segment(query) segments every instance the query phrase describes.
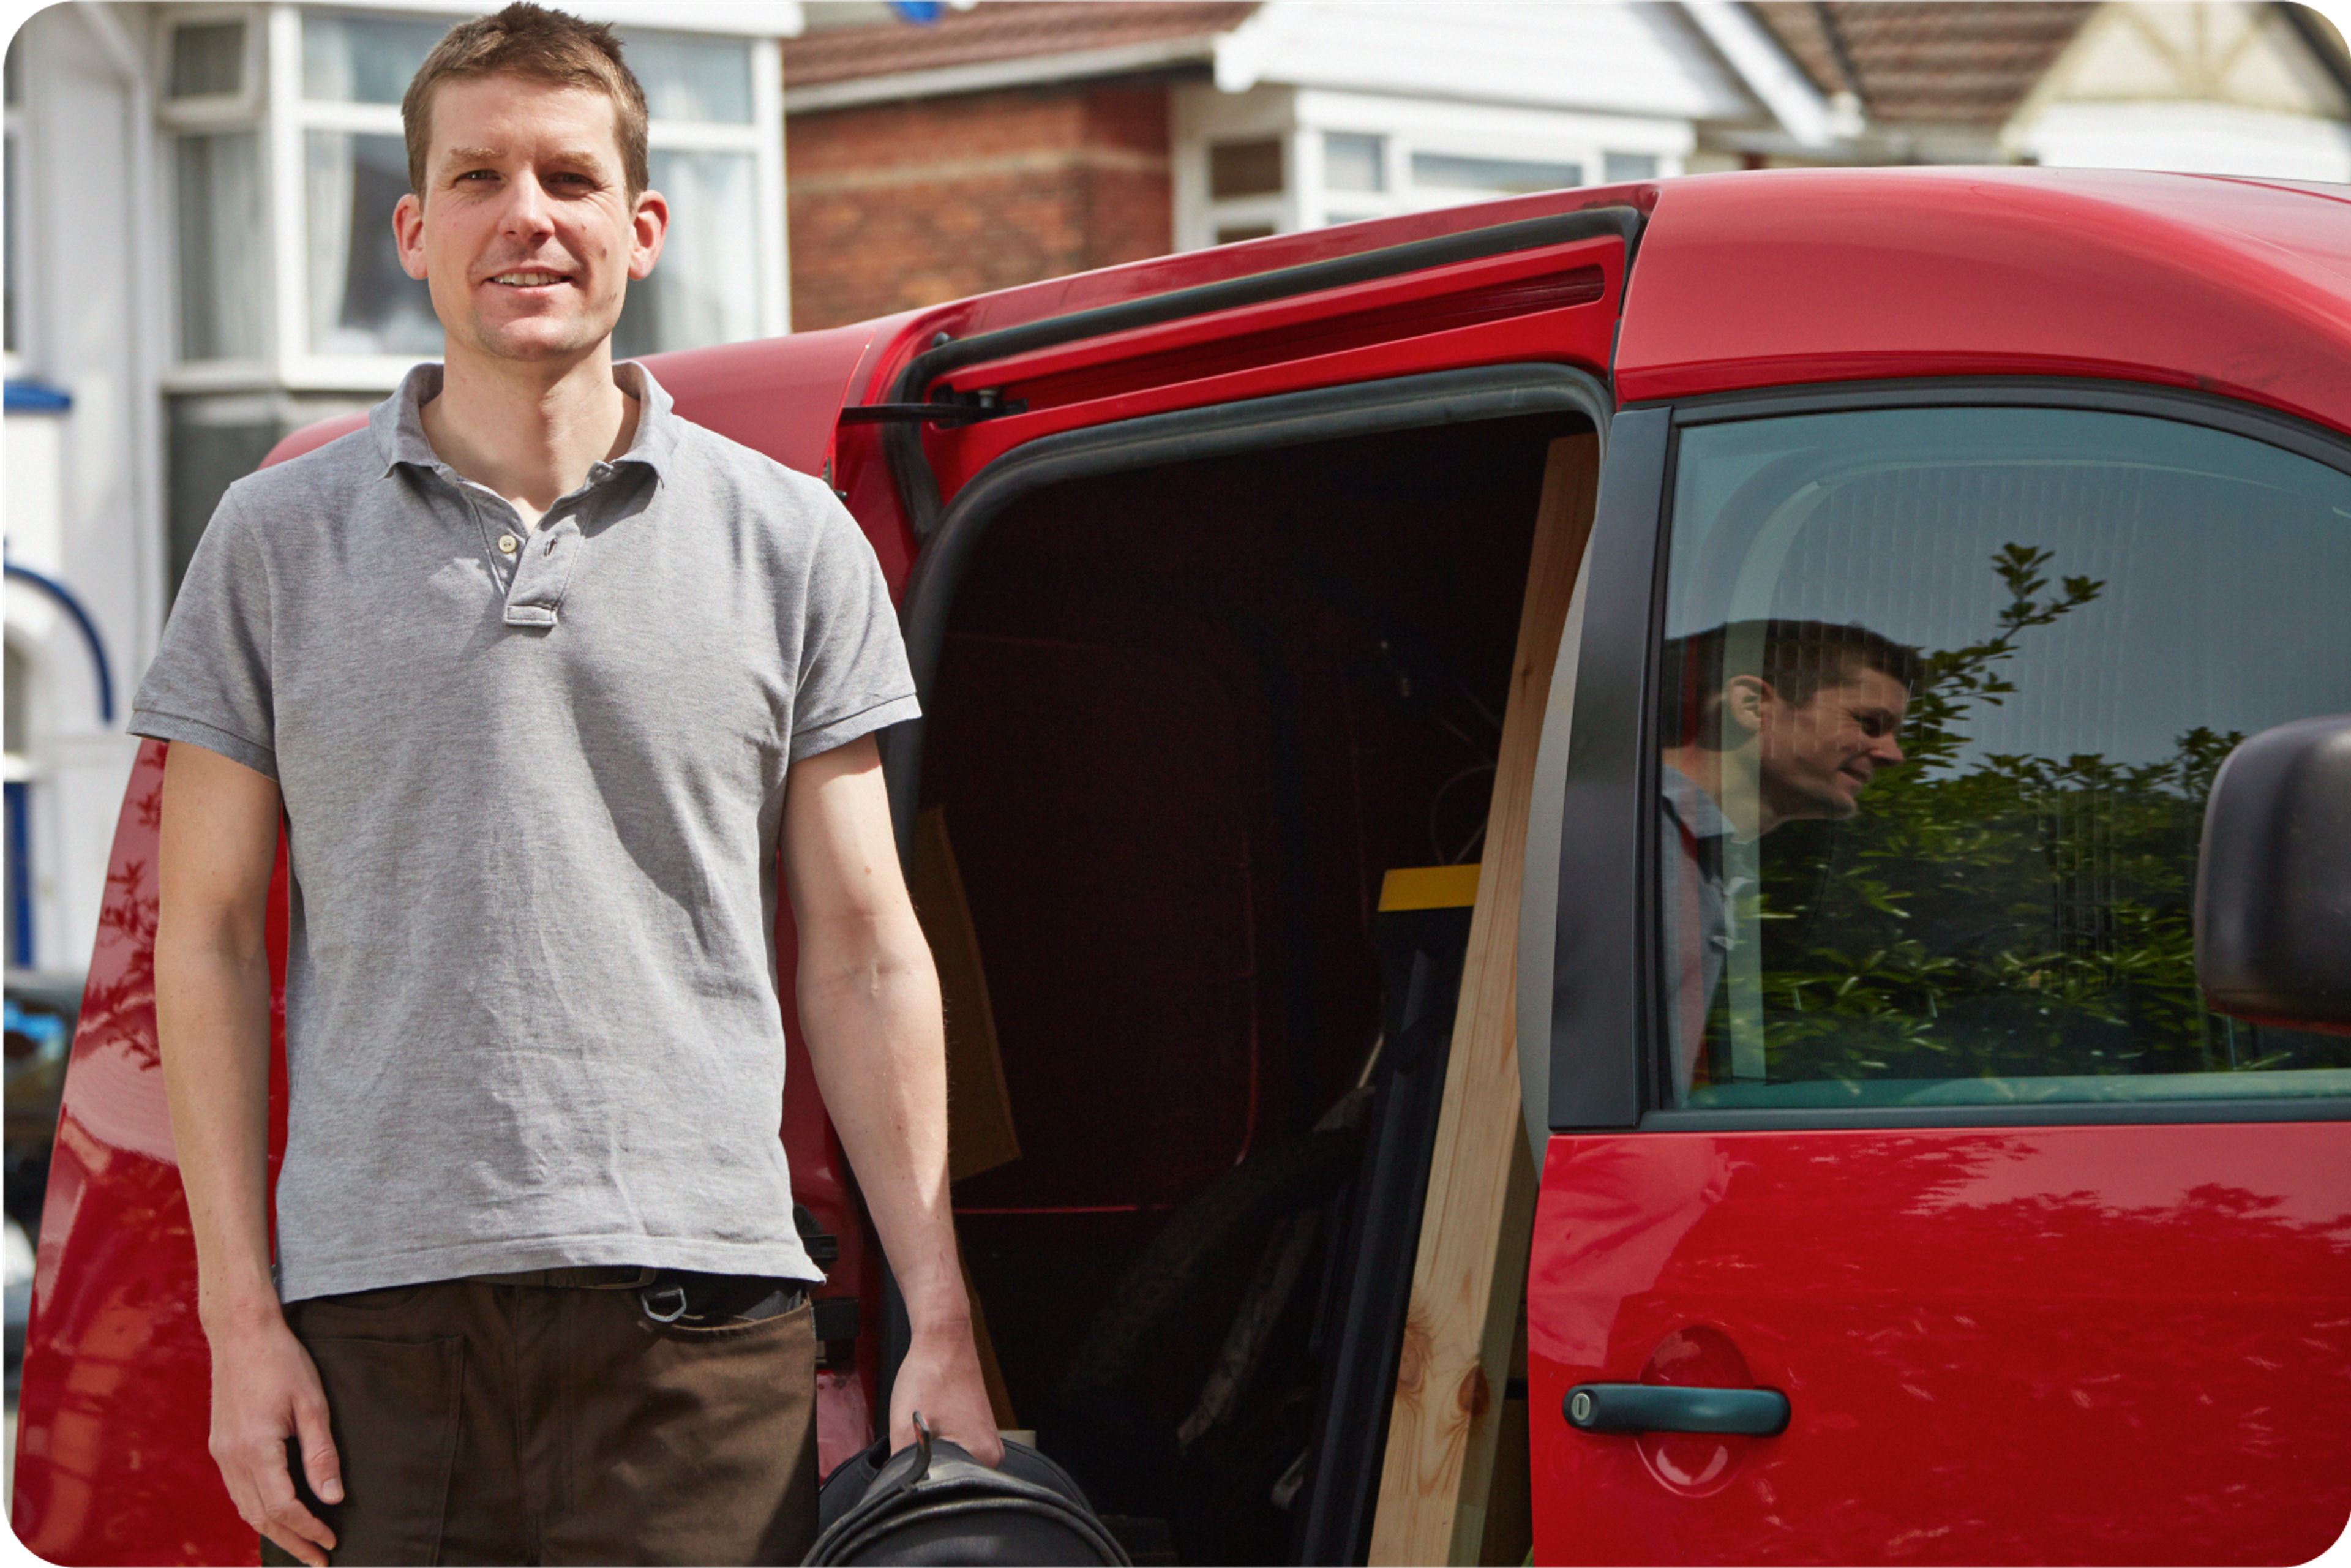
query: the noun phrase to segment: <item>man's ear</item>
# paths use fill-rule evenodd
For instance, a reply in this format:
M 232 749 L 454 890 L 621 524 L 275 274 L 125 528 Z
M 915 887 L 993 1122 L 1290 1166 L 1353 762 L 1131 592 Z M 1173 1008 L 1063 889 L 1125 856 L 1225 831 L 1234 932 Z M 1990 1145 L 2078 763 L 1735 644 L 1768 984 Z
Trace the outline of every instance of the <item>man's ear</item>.
M 1724 685 L 1720 708 L 1724 731 L 1725 749 L 1734 749 L 1762 728 L 1766 708 L 1779 699 L 1767 682 L 1756 675 L 1737 675 Z
M 422 280 L 427 277 L 423 236 L 423 205 L 419 197 L 412 192 L 402 196 L 396 204 L 392 219 L 397 250 L 403 271 L 413 278 Z
M 632 215 L 632 246 L 628 276 L 632 280 L 642 281 L 652 274 L 663 246 L 669 218 L 665 199 L 660 193 L 648 189 L 636 197 Z

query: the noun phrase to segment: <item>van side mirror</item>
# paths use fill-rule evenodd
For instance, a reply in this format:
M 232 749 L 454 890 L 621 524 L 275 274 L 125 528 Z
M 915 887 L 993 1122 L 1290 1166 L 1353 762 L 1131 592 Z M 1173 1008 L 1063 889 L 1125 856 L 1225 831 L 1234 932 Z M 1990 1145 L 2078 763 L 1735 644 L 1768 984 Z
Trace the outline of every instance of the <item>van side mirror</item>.
M 2210 1008 L 2249 1020 L 2351 1033 L 2351 715 L 2299 721 L 2262 732 L 2241 744 L 2222 764 L 2210 791 L 2202 831 L 2194 905 L 2194 941 L 2198 981 Z

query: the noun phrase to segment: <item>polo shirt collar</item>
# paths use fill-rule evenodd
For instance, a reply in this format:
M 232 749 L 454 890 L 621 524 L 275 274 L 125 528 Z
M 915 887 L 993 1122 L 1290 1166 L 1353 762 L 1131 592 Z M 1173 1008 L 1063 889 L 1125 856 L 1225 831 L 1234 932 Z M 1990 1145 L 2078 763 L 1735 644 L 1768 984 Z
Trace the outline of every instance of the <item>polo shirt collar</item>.
M 1695 839 L 1702 840 L 1718 837 L 1735 837 L 1734 826 L 1713 798 L 1700 785 L 1670 765 L 1660 763 L 1660 787 L 1667 805 Z
M 445 469 L 423 430 L 421 406 L 441 392 L 444 367 L 430 362 L 416 365 L 408 372 L 393 395 L 371 410 L 370 428 L 387 472 L 404 464 L 437 473 Z M 598 464 L 590 471 L 591 481 L 604 477 L 607 470 L 623 464 L 640 464 L 660 476 L 674 455 L 681 421 L 674 412 L 673 399 L 642 363 L 625 361 L 613 366 L 614 382 L 639 400 L 638 423 L 630 448 L 610 465 Z

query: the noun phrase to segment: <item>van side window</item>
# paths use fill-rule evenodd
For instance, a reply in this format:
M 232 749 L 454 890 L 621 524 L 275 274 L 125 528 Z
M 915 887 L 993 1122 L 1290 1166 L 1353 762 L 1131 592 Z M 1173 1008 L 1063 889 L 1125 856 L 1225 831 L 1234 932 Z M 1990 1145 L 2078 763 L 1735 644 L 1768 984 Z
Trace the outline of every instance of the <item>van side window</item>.
M 1656 872 L 1663 1103 L 1693 1107 L 1916 1105 L 2351 1094 L 2351 1040 L 2246 1023 L 2205 1010 L 2194 982 L 2190 912 L 2201 813 L 2214 771 L 2240 738 L 2293 719 L 2351 710 L 2351 476 L 2237 434 L 2157 417 L 2058 409 L 1943 407 L 1735 420 L 1682 429 L 1676 461 L 1665 645 L 1658 651 Z

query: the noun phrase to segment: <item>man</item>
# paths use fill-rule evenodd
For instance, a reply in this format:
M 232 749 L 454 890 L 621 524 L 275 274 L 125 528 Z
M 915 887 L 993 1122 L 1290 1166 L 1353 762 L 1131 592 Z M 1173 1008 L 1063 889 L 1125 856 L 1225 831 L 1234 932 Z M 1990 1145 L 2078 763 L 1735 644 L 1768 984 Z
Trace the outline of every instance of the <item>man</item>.
M 1667 1019 L 1676 1095 L 1683 1099 L 1712 1075 L 1703 1053 L 1706 1018 L 1737 936 L 1730 909 L 1742 884 L 1752 881 L 1743 847 L 1787 821 L 1852 818 L 1876 769 L 1903 762 L 1897 733 L 1920 667 L 1917 653 L 1863 627 L 1812 621 L 1771 620 L 1731 622 L 1667 643 L 1660 667 L 1661 798 L 1660 908 L 1669 992 Z
M 646 180 L 644 99 L 608 29 L 521 4 L 452 29 L 403 100 L 413 189 L 392 215 L 402 264 L 427 286 L 447 344 L 355 434 L 231 487 L 192 565 L 131 727 L 172 741 L 163 795 L 156 996 L 166 1083 L 199 1260 L 199 1314 L 213 1352 L 213 1449 L 231 1495 L 275 1562 L 793 1562 L 813 1533 L 812 1266 L 798 1237 L 778 1133 L 785 1040 L 773 966 L 779 861 L 799 930 L 798 1006 L 822 1092 L 903 1291 L 913 1330 L 888 1416 L 893 1446 L 912 1440 L 913 1414 L 993 1463 L 1001 1452 L 979 1375 L 947 1208 L 942 1039 L 935 975 L 898 873 L 872 733 L 917 711 L 894 621 L 872 549 L 825 486 L 679 419 L 649 373 L 610 357 L 625 288 L 657 262 L 669 214 Z M 285 1012 L 290 1102 L 272 1263 L 266 1168 L 270 989 L 264 910 L 282 810 L 293 875 Z

